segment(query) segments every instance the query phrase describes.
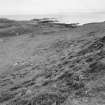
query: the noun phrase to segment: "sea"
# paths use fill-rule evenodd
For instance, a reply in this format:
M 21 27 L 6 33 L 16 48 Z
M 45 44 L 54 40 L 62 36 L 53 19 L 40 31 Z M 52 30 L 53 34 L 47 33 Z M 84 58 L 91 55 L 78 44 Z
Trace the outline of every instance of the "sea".
M 74 23 L 83 24 L 97 22 L 104 22 L 105 20 L 105 12 L 93 12 L 89 13 L 85 12 L 87 13 L 83 12 L 84 13 L 80 12 L 75 13 L 77 12 L 73 13 L 63 13 L 49 14 L 38 15 L 30 14 L 23 14 L 19 15 L 21 14 L 9 15 L 1 15 L 0 18 L 6 18 L 16 20 L 27 20 L 36 19 L 49 18 L 54 19 L 62 23 L 69 23 L 67 24 L 72 23 Z

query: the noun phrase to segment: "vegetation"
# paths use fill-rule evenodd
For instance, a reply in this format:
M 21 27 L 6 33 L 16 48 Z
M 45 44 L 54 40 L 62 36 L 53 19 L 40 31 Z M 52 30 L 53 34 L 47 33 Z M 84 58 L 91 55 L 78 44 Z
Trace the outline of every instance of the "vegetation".
M 0 104 L 8 105 L 96 105 L 96 104 L 100 105 L 104 105 L 105 103 L 105 93 L 104 95 L 105 89 L 105 37 L 104 35 L 100 36 L 97 36 L 95 32 L 91 31 L 92 32 L 86 32 L 84 36 L 83 35 L 75 38 L 68 38 L 63 37 L 63 38 L 59 37 L 57 40 L 57 38 L 50 43 L 46 44 L 45 43 L 41 43 L 35 50 L 34 55 L 29 58 L 28 58 L 23 61 L 9 67 L 4 71 L 0 74 Z M 71 32 L 67 25 L 66 27 L 60 27 L 60 31 L 63 32 Z M 44 22 L 41 23 L 44 28 L 43 27 L 43 31 L 47 24 L 49 24 L 48 20 L 45 19 Z M 79 34 L 80 28 L 82 31 L 83 26 L 73 29 L 78 31 Z M 22 30 L 22 36 L 24 32 L 19 26 L 19 31 Z M 50 23 L 56 26 L 58 23 Z M 61 31 L 65 29 L 66 28 L 67 30 L 65 31 Z M 38 57 L 35 59 L 36 55 Z M 32 43 L 33 44 L 31 47 L 35 45 Z M 33 20 L 31 21 L 35 21 L 37 20 Z M 38 23 L 37 26 L 39 25 Z M 68 103 L 69 100 L 69 104 Z

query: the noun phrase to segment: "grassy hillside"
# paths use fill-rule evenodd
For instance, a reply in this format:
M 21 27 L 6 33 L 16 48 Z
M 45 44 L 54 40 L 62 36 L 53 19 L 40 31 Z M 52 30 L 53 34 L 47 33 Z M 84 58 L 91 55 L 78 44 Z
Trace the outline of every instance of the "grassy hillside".
M 17 21 L 5 19 L 0 19 L 0 37 L 4 37 L 15 36 L 26 34 L 32 33 L 41 34 L 45 34 L 49 33 L 47 34 L 54 32 L 67 29 L 68 28 L 73 28 L 77 26 L 74 24 L 66 24 L 56 23 L 52 20 L 48 19 L 35 19 L 28 21 Z
M 17 26 L 19 28 L 18 31 L 22 30 L 23 33 L 16 35 L 11 35 L 15 37 L 7 36 L 1 36 L 0 47 L 0 105 L 104 105 L 105 103 L 105 22 L 99 23 L 91 23 L 80 26 L 73 24 L 64 24 L 46 21 L 38 20 L 37 24 L 35 19 L 30 21 L 15 22 L 15 26 L 13 20 L 12 26 L 4 27 L 1 28 L 2 31 L 9 29 L 13 31 L 17 30 Z M 28 33 L 24 33 L 22 27 L 27 30 Z M 28 28 L 30 31 L 29 33 Z

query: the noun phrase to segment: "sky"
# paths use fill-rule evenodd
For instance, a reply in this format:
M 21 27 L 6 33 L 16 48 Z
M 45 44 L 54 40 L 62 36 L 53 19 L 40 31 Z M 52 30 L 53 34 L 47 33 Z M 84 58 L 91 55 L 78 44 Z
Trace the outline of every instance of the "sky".
M 77 12 L 104 12 L 105 10 L 105 0 L 0 0 L 0 15 L 9 15 L 26 14 L 33 14 L 37 15 L 50 14 L 60 13 Z

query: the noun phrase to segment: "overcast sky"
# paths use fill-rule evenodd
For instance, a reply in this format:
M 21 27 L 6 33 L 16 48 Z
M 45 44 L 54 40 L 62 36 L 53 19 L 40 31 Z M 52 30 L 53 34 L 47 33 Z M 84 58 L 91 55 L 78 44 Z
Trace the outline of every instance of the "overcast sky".
M 0 0 L 0 15 L 4 15 L 19 14 L 37 14 L 35 15 L 40 14 L 50 14 L 57 13 L 62 12 L 60 13 L 67 12 L 73 12 L 71 11 L 80 12 L 92 12 L 103 11 L 101 12 L 105 11 L 105 0 Z

